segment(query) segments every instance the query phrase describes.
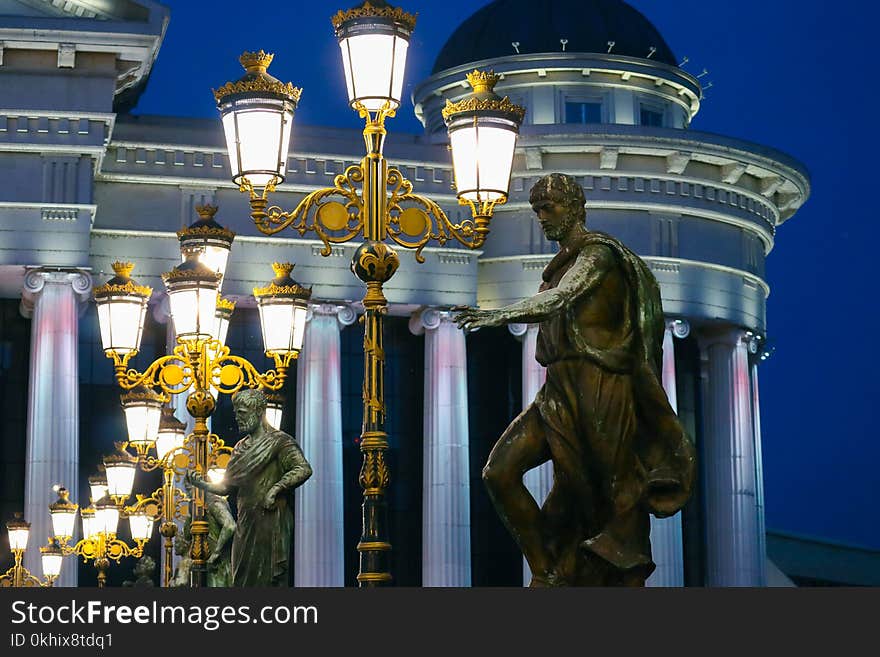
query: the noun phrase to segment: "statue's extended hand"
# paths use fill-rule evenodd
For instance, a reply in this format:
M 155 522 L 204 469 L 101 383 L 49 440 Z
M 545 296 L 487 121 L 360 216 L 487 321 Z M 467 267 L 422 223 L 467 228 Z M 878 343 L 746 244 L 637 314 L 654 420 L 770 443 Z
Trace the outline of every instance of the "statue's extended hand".
M 206 482 L 199 473 L 194 470 L 187 470 L 185 477 L 187 483 L 198 488 L 203 489 L 206 487 Z
M 504 325 L 505 321 L 503 313 L 499 310 L 485 310 L 467 307 L 454 307 L 452 311 L 460 311 L 455 315 L 454 320 L 459 328 L 472 330 L 484 327 L 492 327 Z
M 278 494 L 278 490 L 273 487 L 267 494 L 262 507 L 266 510 L 271 510 L 275 508 L 276 498 Z

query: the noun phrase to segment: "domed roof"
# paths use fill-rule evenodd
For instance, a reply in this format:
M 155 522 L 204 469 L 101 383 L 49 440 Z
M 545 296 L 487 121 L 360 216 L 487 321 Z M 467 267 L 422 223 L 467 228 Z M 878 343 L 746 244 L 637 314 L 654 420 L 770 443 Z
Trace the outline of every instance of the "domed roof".
M 512 42 L 519 42 L 519 53 L 542 53 L 563 51 L 560 39 L 568 39 L 565 50 L 571 52 L 607 53 L 609 40 L 615 42 L 612 54 L 646 58 L 652 47 L 657 49 L 650 59 L 675 66 L 678 61 L 659 32 L 640 12 L 621 0 L 549 0 L 545 2 L 530 0 L 495 0 L 474 14 L 460 25 L 445 44 L 435 62 L 432 74 L 471 62 L 516 54 Z

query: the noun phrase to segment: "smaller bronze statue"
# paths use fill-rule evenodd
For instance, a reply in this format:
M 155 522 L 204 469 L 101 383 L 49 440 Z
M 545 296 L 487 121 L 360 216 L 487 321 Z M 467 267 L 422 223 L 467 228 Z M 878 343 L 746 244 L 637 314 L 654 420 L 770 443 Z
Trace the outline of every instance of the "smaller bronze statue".
M 206 514 L 209 525 L 208 540 L 211 553 L 207 561 L 208 587 L 231 587 L 233 582 L 231 564 L 231 543 L 235 530 L 235 521 L 232 515 L 227 499 L 213 493 L 207 492 L 205 496 L 206 506 Z
M 233 489 L 237 490 L 237 513 L 231 560 L 233 587 L 269 586 L 288 586 L 290 544 L 293 531 L 293 490 L 304 483 L 313 472 L 293 436 L 271 427 L 265 417 L 267 401 L 262 391 L 246 389 L 233 396 L 234 412 L 239 431 L 247 435 L 236 444 L 222 483 L 210 483 L 192 470 L 187 475 L 188 482 L 216 495 L 226 495 Z
M 660 382 L 664 321 L 658 284 L 645 263 L 614 237 L 585 229 L 585 194 L 574 178 L 559 173 L 542 177 L 531 190 L 530 202 L 547 239 L 559 242 L 560 250 L 544 270 L 538 295 L 498 310 L 465 309 L 457 315 L 458 326 L 472 328 L 500 326 L 510 323 L 539 323 L 536 359 L 547 368 L 546 382 L 531 405 L 511 423 L 490 453 L 482 475 L 494 505 L 528 561 L 533 574 L 532 586 L 578 585 L 583 586 L 642 585 L 655 566 L 651 559 L 649 513 L 662 518 L 676 513 L 689 498 L 695 475 L 695 451 L 670 405 Z M 552 459 L 554 474 L 553 488 L 541 509 L 523 484 L 523 473 Z
M 122 585 L 124 587 L 147 588 L 154 587 L 154 576 L 156 567 L 155 560 L 147 554 L 136 562 L 132 572 L 136 579 L 134 581 L 128 580 L 124 581 Z

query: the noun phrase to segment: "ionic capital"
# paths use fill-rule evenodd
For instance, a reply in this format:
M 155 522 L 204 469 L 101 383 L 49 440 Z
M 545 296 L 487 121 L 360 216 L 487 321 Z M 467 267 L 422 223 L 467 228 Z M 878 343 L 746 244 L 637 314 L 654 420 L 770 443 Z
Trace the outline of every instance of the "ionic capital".
M 20 311 L 24 317 L 31 318 L 36 303 L 47 285 L 64 285 L 70 287 L 82 309 L 90 301 L 93 283 L 90 271 L 83 269 L 67 269 L 34 267 L 27 270 L 24 278 Z

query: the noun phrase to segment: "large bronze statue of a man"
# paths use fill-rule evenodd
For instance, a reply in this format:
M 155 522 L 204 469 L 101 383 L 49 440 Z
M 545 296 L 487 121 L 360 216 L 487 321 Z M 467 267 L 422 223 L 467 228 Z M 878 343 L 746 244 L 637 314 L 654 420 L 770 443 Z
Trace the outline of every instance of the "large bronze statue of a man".
M 306 481 L 313 472 L 296 441 L 287 433 L 273 429 L 265 419 L 266 397 L 261 391 L 246 389 L 233 396 L 234 414 L 239 431 L 247 435 L 236 444 L 222 483 L 214 485 L 190 470 L 187 477 L 193 485 L 218 495 L 226 495 L 233 488 L 237 489 L 237 513 L 231 560 L 233 587 L 270 586 L 288 586 L 290 543 L 293 531 L 293 508 L 292 491 Z
M 539 323 L 536 360 L 547 368 L 546 382 L 531 405 L 511 423 L 492 450 L 482 476 L 498 513 L 520 547 L 533 573 L 532 586 L 574 585 L 579 586 L 642 585 L 655 567 L 651 557 L 649 512 L 660 518 L 675 514 L 689 498 L 695 475 L 695 451 L 667 399 L 660 380 L 664 326 L 659 287 L 645 263 L 613 237 L 585 229 L 585 194 L 573 177 L 553 173 L 539 180 L 531 190 L 530 201 L 547 239 L 559 242 L 560 250 L 546 267 L 538 295 L 498 310 L 467 309 L 457 315 L 458 325 L 470 329 L 516 323 Z M 523 484 L 523 473 L 552 459 L 555 483 L 541 509 Z

